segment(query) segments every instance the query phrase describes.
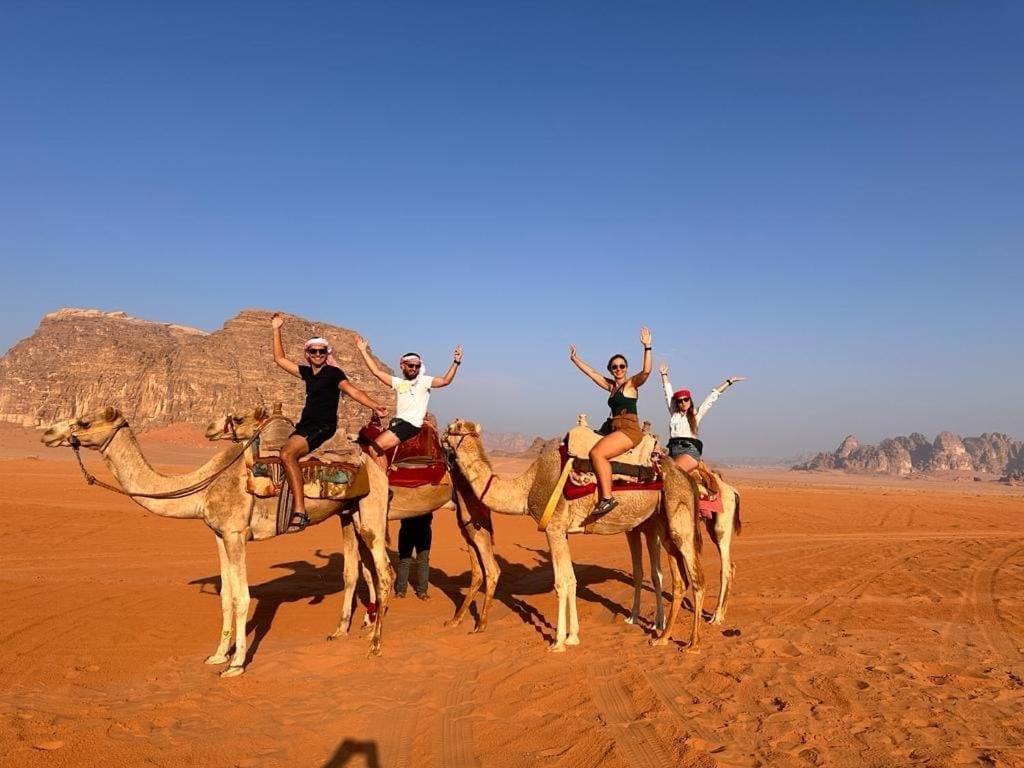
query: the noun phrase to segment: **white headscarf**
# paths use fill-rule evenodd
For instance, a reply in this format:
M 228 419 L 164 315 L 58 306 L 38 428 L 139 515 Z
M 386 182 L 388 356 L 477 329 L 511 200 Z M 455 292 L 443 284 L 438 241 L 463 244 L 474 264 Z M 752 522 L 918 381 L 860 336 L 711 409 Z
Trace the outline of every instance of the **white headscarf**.
M 333 356 L 333 349 L 325 338 L 321 337 L 313 337 L 306 341 L 304 345 L 304 350 L 314 346 L 326 347 L 328 351 L 325 364 L 340 368 Z

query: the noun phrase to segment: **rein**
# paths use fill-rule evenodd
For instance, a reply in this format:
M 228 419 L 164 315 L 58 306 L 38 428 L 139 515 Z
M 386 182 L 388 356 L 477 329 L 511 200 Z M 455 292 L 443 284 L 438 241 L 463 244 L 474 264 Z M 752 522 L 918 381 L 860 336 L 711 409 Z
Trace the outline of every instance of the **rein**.
M 209 487 L 213 481 L 226 471 L 245 455 L 246 451 L 256 440 L 270 419 L 258 426 L 252 437 L 247 440 L 235 458 L 208 477 L 189 486 L 169 492 L 151 494 L 131 492 L 100 480 L 90 473 L 84 465 L 80 452 L 81 444 L 76 434 L 72 433 L 68 440 L 69 444 L 73 451 L 84 478 L 88 485 L 96 485 L 110 491 L 134 498 L 165 499 L 178 499 L 190 496 Z M 116 427 L 98 450 L 103 454 L 119 431 L 128 425 L 124 421 Z
M 452 450 L 453 460 L 466 437 L 472 436 L 480 439 L 480 433 L 476 432 L 461 432 L 453 433 L 447 430 L 444 435 L 459 438 L 456 444 Z M 482 504 L 485 498 L 497 476 L 493 471 L 492 471 L 486 483 L 482 493 L 479 495 L 478 499 Z

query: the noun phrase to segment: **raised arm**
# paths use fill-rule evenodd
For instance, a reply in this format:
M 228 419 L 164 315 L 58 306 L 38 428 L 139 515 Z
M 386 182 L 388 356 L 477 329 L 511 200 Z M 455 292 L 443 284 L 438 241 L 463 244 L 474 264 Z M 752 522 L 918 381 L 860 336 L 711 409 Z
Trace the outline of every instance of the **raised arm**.
M 739 381 L 745 380 L 746 377 L 738 376 L 728 378 L 712 390 L 708 397 L 702 402 L 697 411 L 695 416 L 698 423 L 717 400 L 720 395 L 733 384 Z
M 578 357 L 576 351 L 575 345 L 570 345 L 570 360 L 589 378 L 598 386 L 606 391 L 610 391 L 611 385 L 610 380 L 600 374 L 593 368 Z
M 722 394 L 735 383 L 746 380 L 746 376 L 731 376 L 725 380 L 714 389 L 718 394 Z
M 669 372 L 668 364 L 662 363 L 659 367 L 665 397 L 667 406 L 670 413 L 673 413 L 673 397 L 672 399 L 673 390 L 668 376 Z
M 300 377 L 299 366 L 285 356 L 281 334 L 281 326 L 283 325 L 284 319 L 280 313 L 274 313 L 271 320 L 273 332 L 273 354 L 275 363 L 281 368 L 296 377 Z
M 433 377 L 431 385 L 432 388 L 441 388 L 449 385 L 453 379 L 462 361 L 463 350 L 461 344 L 455 348 L 453 355 L 453 361 L 445 375 L 441 377 Z
M 361 389 L 353 384 L 348 379 L 344 379 L 339 384 L 339 389 L 354 400 L 376 412 L 382 419 L 386 418 L 388 414 L 388 408 L 373 399 Z
M 652 335 L 649 328 L 643 327 L 640 333 L 640 337 L 643 347 L 643 369 L 632 377 L 633 384 L 636 388 L 642 386 L 648 379 L 652 371 Z
M 362 357 L 366 366 L 377 379 L 389 387 L 393 384 L 391 376 L 381 371 L 376 365 L 373 359 L 369 353 L 369 346 L 367 341 L 362 336 L 357 335 L 355 341 L 356 346 Z

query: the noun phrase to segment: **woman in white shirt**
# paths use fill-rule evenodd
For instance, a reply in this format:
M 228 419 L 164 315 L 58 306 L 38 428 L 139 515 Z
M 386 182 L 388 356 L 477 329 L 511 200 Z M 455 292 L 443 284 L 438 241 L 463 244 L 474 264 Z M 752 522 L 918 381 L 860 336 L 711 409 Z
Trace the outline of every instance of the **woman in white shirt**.
M 732 376 L 713 389 L 697 409 L 693 408 L 691 391 L 684 389 L 673 391 L 668 377 L 669 369 L 663 362 L 659 367 L 667 404 L 670 414 L 670 437 L 667 447 L 669 454 L 680 469 L 688 473 L 697 467 L 703 453 L 703 442 L 697 438 L 699 423 L 710 408 L 722 393 L 736 382 L 746 380 L 744 376 Z

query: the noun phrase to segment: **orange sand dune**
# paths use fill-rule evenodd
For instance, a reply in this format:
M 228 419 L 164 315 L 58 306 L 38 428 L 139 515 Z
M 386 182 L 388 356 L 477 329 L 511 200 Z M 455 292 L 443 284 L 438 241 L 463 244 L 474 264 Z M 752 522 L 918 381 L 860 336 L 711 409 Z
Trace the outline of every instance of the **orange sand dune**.
M 528 519 L 496 517 L 497 551 L 504 573 L 487 633 L 443 627 L 469 579 L 468 560 L 449 514 L 436 515 L 430 601 L 395 600 L 386 624 L 384 657 L 369 660 L 363 634 L 327 644 L 341 608 L 339 534 L 334 523 L 250 547 L 252 661 L 244 677 L 225 681 L 201 661 L 215 648 L 220 623 L 217 558 L 211 534 L 200 522 L 161 520 L 109 492 L 85 487 L 67 451 L 38 450 L 42 460 L 0 460 L 4 512 L 0 548 L 0 766 L 449 766 L 884 766 L 1024 765 L 1024 497 L 999 486 L 859 485 L 781 474 L 730 474 L 743 491 L 744 533 L 736 545 L 739 579 L 726 628 L 706 626 L 701 656 L 648 647 L 646 633 L 623 622 L 631 591 L 626 543 L 622 537 L 574 536 L 583 644 L 563 655 L 546 653 L 556 608 L 544 538 Z M 715 548 L 704 548 L 712 602 L 718 583 Z M 178 463 L 186 445 L 163 460 Z M 686 637 L 685 613 L 676 634 Z

